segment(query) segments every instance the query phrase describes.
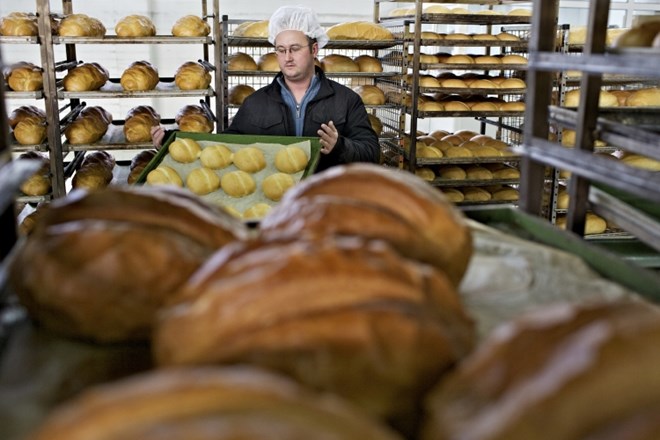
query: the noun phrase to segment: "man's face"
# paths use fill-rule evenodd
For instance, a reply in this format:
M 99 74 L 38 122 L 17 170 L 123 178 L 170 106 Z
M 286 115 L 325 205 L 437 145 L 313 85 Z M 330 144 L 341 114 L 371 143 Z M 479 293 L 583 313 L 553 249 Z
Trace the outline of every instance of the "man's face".
M 276 38 L 275 47 L 280 68 L 285 78 L 290 81 L 297 81 L 306 79 L 312 76 L 314 71 L 314 60 L 319 48 L 314 44 L 310 47 L 309 42 L 305 34 L 299 31 L 287 30 L 279 33 Z

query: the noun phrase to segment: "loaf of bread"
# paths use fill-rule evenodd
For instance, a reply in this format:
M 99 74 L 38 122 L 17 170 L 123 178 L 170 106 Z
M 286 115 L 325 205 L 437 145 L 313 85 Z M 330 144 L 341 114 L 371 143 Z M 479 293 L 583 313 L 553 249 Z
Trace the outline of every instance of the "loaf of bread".
M 308 156 L 302 148 L 294 146 L 289 146 L 281 149 L 276 153 L 274 163 L 276 167 L 280 172 L 292 174 L 304 170 L 309 161 Z
M 660 88 L 645 88 L 632 91 L 630 93 L 626 99 L 625 105 L 629 107 L 655 107 L 660 106 Z
M 141 440 L 160 438 L 198 440 L 222 440 L 275 438 L 286 439 L 317 439 L 321 429 L 326 437 L 339 440 L 402 440 L 396 433 L 361 414 L 352 406 L 335 397 L 317 394 L 279 375 L 254 368 L 243 366 L 219 368 L 193 368 L 149 372 L 87 390 L 80 395 L 60 406 L 36 429 L 31 438 L 35 440 L 53 440 L 106 439 Z
M 660 360 L 660 318 L 657 308 L 640 301 L 613 300 L 539 307 L 537 311 L 526 314 L 497 328 L 469 358 L 429 395 L 426 402 L 426 422 L 420 439 L 429 440 L 456 438 L 518 440 L 534 438 L 539 440 L 570 439 L 652 439 L 658 431 L 657 409 L 660 398 L 660 385 L 657 380 L 657 367 Z
M 372 114 L 368 114 L 369 121 L 372 128 L 378 137 L 379 136 L 381 135 L 383 131 L 383 124 L 382 120 L 378 117 Z
M 246 53 L 242 52 L 236 52 L 228 56 L 228 71 L 254 71 L 258 70 L 257 64 L 251 56 Z
M 181 177 L 174 168 L 165 165 L 161 165 L 147 173 L 146 180 L 147 184 L 154 186 L 173 186 L 181 188 L 183 187 L 183 181 Z
M 464 202 L 481 202 L 488 201 L 492 199 L 491 193 L 483 188 L 479 187 L 464 187 L 460 189 L 464 195 Z
M 90 63 L 83 63 L 70 70 L 64 77 L 62 82 L 64 90 L 74 92 L 99 90 L 109 79 L 109 72 L 102 66 L 94 61 Z
M 14 91 L 21 91 L 25 92 L 43 90 L 43 69 L 35 64 L 28 62 L 19 62 L 9 66 L 2 72 L 9 88 Z
M 651 47 L 656 37 L 660 32 L 660 21 L 656 20 L 651 20 L 653 21 L 644 22 L 632 27 L 616 37 L 613 42 L 613 46 L 618 48 L 633 47 Z
M 150 18 L 145 15 L 129 15 L 119 20 L 115 27 L 115 32 L 118 37 L 147 37 L 156 35 L 156 29 L 154 24 Z
M 18 160 L 27 160 L 38 161 L 41 165 L 38 171 L 37 171 L 29 177 L 21 184 L 20 189 L 22 193 L 28 196 L 42 196 L 48 194 L 51 190 L 50 165 L 48 158 L 37 152 L 33 151 L 28 151 L 19 156 Z
M 199 158 L 201 164 L 205 167 L 212 169 L 221 169 L 225 168 L 233 163 L 233 152 L 229 147 L 223 144 L 213 144 L 205 147 L 202 151 Z
M 213 169 L 202 167 L 195 168 L 189 172 L 186 178 L 186 187 L 195 194 L 200 195 L 208 194 L 217 190 L 220 188 L 220 177 Z
M 263 152 L 259 147 L 247 146 L 237 150 L 234 154 L 233 159 L 234 165 L 239 169 L 248 173 L 255 173 L 265 168 L 267 164 L 266 159 Z
M 96 151 L 87 153 L 72 179 L 72 188 L 77 189 L 83 189 L 89 191 L 99 190 L 107 187 L 113 179 L 113 172 L 116 162 L 114 157 L 109 153 L 105 151 Z
M 98 106 L 85 107 L 79 114 L 78 117 L 65 128 L 64 133 L 67 140 L 70 144 L 90 144 L 100 140 L 107 131 L 113 119 L 111 114 L 103 108 Z
M 247 233 L 244 225 L 223 212 L 210 208 L 189 192 L 170 187 L 112 186 L 102 191 L 79 191 L 53 202 L 13 261 L 10 270 L 10 283 L 31 317 L 46 329 L 68 336 L 102 342 L 146 340 L 150 337 L 154 315 L 164 301 L 216 250 L 232 241 L 246 239 Z
M 237 37 L 254 38 L 268 38 L 268 32 L 269 20 L 262 20 L 260 21 L 249 21 L 242 23 L 235 28 L 233 32 L 233 36 Z
M 214 123 L 199 105 L 186 105 L 179 110 L 175 116 L 175 121 L 178 125 L 181 131 L 190 132 L 210 133 L 213 129 Z
M 229 104 L 236 105 L 242 105 L 243 101 L 250 95 L 256 91 L 252 86 L 244 84 L 237 84 L 229 88 L 228 93 L 228 100 Z
M 373 56 L 367 55 L 360 55 L 354 58 L 354 62 L 358 65 L 360 72 L 373 73 L 378 73 L 383 71 L 383 67 L 381 61 L 377 58 Z
M 208 88 L 212 80 L 212 76 L 205 66 L 200 63 L 188 61 L 178 67 L 175 73 L 175 84 L 182 90 L 189 90 L 204 89 Z
M 384 105 L 386 101 L 385 93 L 377 86 L 373 85 L 362 85 L 352 88 L 360 96 L 362 100 L 365 105 Z
M 106 33 L 106 28 L 100 20 L 85 14 L 71 14 L 62 19 L 59 25 L 58 32 L 60 36 L 67 37 L 104 37 Z
M 244 197 L 253 193 L 256 189 L 256 183 L 253 177 L 247 172 L 240 170 L 232 171 L 225 174 L 221 177 L 221 188 L 228 196 L 237 198 Z
M 211 27 L 207 22 L 198 16 L 192 15 L 186 15 L 176 20 L 171 30 L 172 35 L 178 37 L 202 37 L 210 35 Z
M 5 36 L 37 36 L 38 32 L 37 15 L 21 12 L 13 12 L 0 18 L 0 35 Z
M 199 157 L 202 151 L 201 147 L 198 142 L 193 139 L 187 138 L 177 138 L 168 146 L 168 153 L 173 160 L 180 163 L 191 163 L 196 161 Z
M 138 142 L 150 142 L 152 139 L 151 132 L 151 128 L 159 125 L 161 117 L 159 113 L 152 107 L 148 105 L 140 105 L 130 109 L 126 116 L 123 131 L 127 142 L 131 143 Z
M 8 121 L 9 126 L 13 129 L 13 135 L 17 142 L 22 145 L 37 145 L 43 143 L 47 136 L 47 124 L 46 113 L 41 109 L 32 105 L 26 105 L 17 108 L 10 113 Z
M 588 212 L 585 217 L 585 226 L 584 235 L 603 234 L 607 229 L 607 222 L 601 217 L 593 213 Z M 561 229 L 565 229 L 567 222 L 567 216 L 563 215 L 557 217 L 555 225 Z
M 120 79 L 120 83 L 124 90 L 131 91 L 141 91 L 154 90 L 159 81 L 159 74 L 157 69 L 148 61 L 143 60 L 132 62 L 129 66 L 122 74 Z
M 133 157 L 129 166 L 129 174 L 127 178 L 127 183 L 130 185 L 136 183 L 146 167 L 157 154 L 157 150 L 141 150 L 137 155 Z
M 601 90 L 599 96 L 599 107 L 618 107 L 619 102 L 616 96 L 606 90 Z M 569 90 L 565 95 L 564 105 L 568 107 L 575 107 L 579 106 L 580 101 L 580 97 L 581 89 Z
M 337 54 L 330 54 L 323 57 L 320 61 L 321 61 L 322 69 L 326 72 L 359 72 L 360 68 L 358 64 L 351 58 L 345 55 Z
M 340 23 L 327 28 L 326 33 L 331 40 L 393 40 L 394 38 L 393 34 L 386 28 L 376 23 L 364 21 L 354 21 L 352 22 Z
M 262 182 L 261 187 L 263 194 L 269 199 L 276 202 L 280 201 L 285 192 L 295 184 L 293 177 L 287 173 L 277 172 L 265 177 Z
M 660 171 L 660 160 L 659 160 L 646 156 L 628 152 L 624 152 L 616 155 L 622 162 L 626 164 L 636 168 L 643 169 L 651 171 Z

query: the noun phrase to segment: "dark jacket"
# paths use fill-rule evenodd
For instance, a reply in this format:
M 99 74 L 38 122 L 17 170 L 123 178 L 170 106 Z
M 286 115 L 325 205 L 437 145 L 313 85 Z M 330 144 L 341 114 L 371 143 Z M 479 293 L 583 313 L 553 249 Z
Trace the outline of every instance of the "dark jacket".
M 380 157 L 380 149 L 377 136 L 371 127 L 365 108 L 359 95 L 349 88 L 327 78 L 317 66 L 316 71 L 321 83 L 319 92 L 309 103 L 306 110 L 303 131 L 303 137 L 317 137 L 321 124 L 333 121 L 339 133 L 339 139 L 331 153 L 327 155 L 321 154 L 317 172 L 335 165 L 353 162 L 378 162 Z M 289 110 L 281 96 L 281 87 L 276 77 L 272 83 L 258 90 L 245 99 L 225 133 L 264 135 L 295 136 L 294 122 Z

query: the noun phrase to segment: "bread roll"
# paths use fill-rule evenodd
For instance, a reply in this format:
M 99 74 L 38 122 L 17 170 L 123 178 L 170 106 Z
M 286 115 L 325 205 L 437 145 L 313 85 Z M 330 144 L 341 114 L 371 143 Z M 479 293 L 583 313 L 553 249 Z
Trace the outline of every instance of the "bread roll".
M 41 144 L 46 140 L 47 134 L 47 124 L 46 113 L 42 110 L 32 105 L 17 107 L 9 116 L 8 122 L 13 131 L 14 137 L 19 144 L 24 145 L 36 145 Z
M 0 19 L 0 35 L 5 36 L 37 36 L 38 32 L 37 15 L 21 12 L 12 12 Z
M 489 102 L 476 102 L 471 105 L 470 108 L 473 111 L 477 111 L 481 112 L 486 111 L 497 111 L 500 109 L 499 106 L 493 103 Z
M 43 68 L 28 62 L 19 62 L 8 67 L 4 72 L 5 79 L 9 88 L 14 91 L 21 91 L 26 92 L 42 90 L 43 88 Z
M 501 64 L 503 60 L 499 57 L 493 56 L 478 56 L 474 58 L 475 65 L 476 64 Z
M 502 64 L 527 64 L 528 62 L 527 58 L 521 55 L 509 54 L 510 55 L 505 55 L 501 57 Z
M 231 87 L 228 92 L 228 98 L 229 104 L 236 105 L 242 105 L 243 101 L 250 95 L 256 91 L 252 86 L 244 84 L 238 84 Z
M 449 166 L 444 166 L 439 168 L 438 173 L 439 177 L 443 179 L 456 180 L 464 180 L 468 177 L 465 169 L 459 166 L 447 165 Z
M 161 165 L 156 168 L 148 173 L 146 180 L 148 184 L 153 186 L 166 185 L 172 185 L 178 187 L 183 187 L 183 181 L 181 177 L 176 170 L 168 166 Z
M 430 181 L 428 182 L 434 181 L 436 177 L 435 173 L 431 168 L 427 167 L 419 167 L 415 169 L 415 175 L 426 181 Z
M 488 201 L 492 199 L 491 193 L 484 189 L 479 187 L 465 187 L 461 189 L 461 190 L 464 195 L 464 202 L 479 202 Z
M 115 27 L 115 32 L 118 37 L 147 37 L 156 35 L 156 28 L 152 21 L 149 17 L 142 15 L 129 15 L 119 20 Z
M 192 90 L 207 89 L 212 81 L 212 76 L 205 66 L 197 62 L 190 62 L 190 61 L 183 64 L 176 70 L 174 79 L 177 86 L 182 90 Z
M 202 150 L 199 158 L 200 162 L 204 167 L 216 170 L 225 168 L 233 163 L 233 153 L 225 144 L 216 144 L 214 145 L 209 145 Z
M 459 190 L 455 188 L 444 188 L 440 190 L 448 200 L 452 203 L 459 203 L 464 201 L 465 197 L 463 193 Z
M 171 30 L 172 35 L 178 37 L 204 37 L 209 35 L 211 30 L 210 25 L 204 20 L 198 16 L 192 15 L 186 15 L 176 20 Z
M 96 151 L 87 153 L 72 179 L 72 188 L 77 189 L 83 189 L 92 191 L 106 188 L 110 184 L 113 179 L 113 172 L 116 162 L 114 157 L 109 153 L 105 151 Z
M 238 52 L 231 54 L 228 58 L 228 71 L 254 71 L 258 70 L 257 64 L 251 56 L 243 52 Z
M 360 414 L 342 400 L 326 395 L 322 396 L 278 375 L 247 366 L 218 368 L 193 368 L 145 373 L 88 390 L 55 410 L 37 430 L 32 440 L 76 440 L 82 438 L 106 439 L 111 437 L 129 440 L 145 439 L 155 432 L 167 431 L 166 437 L 171 439 L 220 440 L 270 438 L 316 438 L 320 426 L 329 438 L 348 440 L 401 440 L 397 434 Z
M 519 41 L 520 39 L 517 35 L 505 32 L 501 32 L 495 35 L 499 40 L 506 41 Z
M 361 55 L 354 58 L 354 62 L 358 65 L 360 72 L 373 73 L 378 73 L 383 72 L 383 67 L 381 62 L 378 58 L 368 55 Z
M 240 149 L 234 153 L 233 160 L 234 165 L 239 169 L 247 173 L 255 173 L 265 168 L 267 164 L 264 154 L 260 148 L 247 146 Z
M 199 144 L 195 140 L 188 138 L 178 138 L 170 144 L 168 148 L 168 153 L 176 162 L 183 163 L 191 163 L 196 161 L 199 157 L 202 150 Z
M 593 213 L 588 212 L 585 217 L 585 226 L 584 235 L 588 235 L 601 234 L 605 232 L 607 228 L 607 222 L 601 217 Z M 562 215 L 557 217 L 555 225 L 561 229 L 566 229 L 567 217 Z
M 492 199 L 499 201 L 515 201 L 519 200 L 519 192 L 517 189 L 509 187 L 503 187 L 503 188 L 492 192 Z
M 262 202 L 260 202 L 250 206 L 242 213 L 242 218 L 247 220 L 250 219 L 261 219 L 265 217 L 272 210 L 272 206 Z
M 376 23 L 365 21 L 356 21 L 352 22 L 349 22 L 337 24 L 327 28 L 326 32 L 330 40 L 393 40 L 394 38 L 393 34 L 386 28 Z
M 295 184 L 295 182 L 291 174 L 279 172 L 281 173 L 274 173 L 264 178 L 261 185 L 264 195 L 269 199 L 277 202 L 281 199 L 285 192 Z
M 201 107 L 197 105 L 186 105 L 179 110 L 175 116 L 175 121 L 178 125 L 181 131 L 188 132 L 192 132 L 209 133 L 213 130 L 214 124 L 209 118 Z
M 645 88 L 647 89 L 642 89 L 631 91 L 625 102 L 627 107 L 651 107 L 660 106 L 660 88 Z
M 159 81 L 159 76 L 158 71 L 150 62 L 142 60 L 131 63 L 127 69 L 121 74 L 120 83 L 124 90 L 131 91 L 145 91 L 155 89 Z
M 251 21 L 242 23 L 234 29 L 233 34 L 235 37 L 256 38 L 268 38 L 268 34 L 269 20 L 262 20 L 260 21 Z
M 362 85 L 352 88 L 360 96 L 362 100 L 365 105 L 384 105 L 386 101 L 385 93 L 378 87 L 373 85 Z
M 465 168 L 466 178 L 472 180 L 492 180 L 493 176 L 491 172 L 486 168 L 482 166 L 478 165 L 472 165 Z
M 123 130 L 126 141 L 130 143 L 139 142 L 150 142 L 152 139 L 151 132 L 151 128 L 159 125 L 161 117 L 160 116 L 153 107 L 146 105 L 141 105 L 131 108 L 126 116 Z
M 209 168 L 201 167 L 200 168 L 196 168 L 190 171 L 186 179 L 186 187 L 195 194 L 200 195 L 208 194 L 217 190 L 220 188 L 220 177 L 215 171 Z
M 526 88 L 526 83 L 522 79 L 516 78 L 508 78 L 504 80 L 499 84 L 500 88 Z
M 150 338 L 152 323 L 157 311 L 165 301 L 213 252 L 231 241 L 247 239 L 247 232 L 244 225 L 225 214 L 210 208 L 188 192 L 174 189 L 137 186 L 112 186 L 102 191 L 76 194 L 51 203 L 36 228 L 16 256 L 10 274 L 12 286 L 31 317 L 46 329 L 68 336 L 99 342 L 145 341 Z
M 606 90 L 601 90 L 599 97 L 599 107 L 618 107 L 618 101 L 617 97 Z M 564 106 L 569 107 L 575 107 L 579 106 L 580 101 L 580 97 L 581 89 L 576 89 L 569 91 L 565 94 Z
M 106 29 L 101 21 L 85 14 L 72 14 L 67 16 L 60 22 L 58 32 L 61 37 L 104 37 L 106 33 Z
M 109 79 L 109 72 L 102 66 L 95 62 L 90 63 L 84 63 L 77 66 L 70 70 L 65 76 L 62 83 L 64 90 L 72 92 L 91 91 L 100 89 Z
M 227 195 L 238 198 L 246 196 L 253 193 L 256 189 L 256 182 L 249 173 L 241 170 L 228 172 L 221 177 L 221 187 Z
M 525 110 L 525 106 L 524 102 L 507 102 L 500 104 L 499 109 L 501 111 L 523 111 Z
M 292 174 L 299 172 L 305 169 L 309 160 L 305 151 L 298 147 L 294 146 L 289 146 L 281 149 L 276 153 L 274 162 L 276 167 L 280 172 Z
M 18 160 L 27 160 L 38 161 L 41 165 L 40 169 L 24 180 L 20 187 L 22 193 L 28 196 L 42 196 L 47 194 L 51 191 L 50 164 L 48 158 L 35 151 L 28 151 L 19 156 Z
M 257 66 L 259 71 L 275 72 L 279 72 L 281 70 L 280 68 L 277 54 L 274 52 L 269 52 L 260 56 L 257 62 Z
M 83 109 L 72 123 L 68 125 L 64 131 L 65 137 L 70 144 L 91 144 L 101 139 L 105 134 L 113 119 L 111 114 L 106 110 L 101 107 L 95 106 L 90 106 Z
M 345 55 L 335 54 L 331 54 L 324 56 L 321 60 L 321 64 L 323 69 L 326 73 L 333 72 L 359 72 L 360 68 L 358 64 L 351 58 Z
M 143 150 L 136 154 L 131 160 L 129 167 L 129 174 L 127 180 L 127 184 L 132 184 L 136 183 L 138 179 L 141 175 L 145 168 L 157 154 L 157 150 Z

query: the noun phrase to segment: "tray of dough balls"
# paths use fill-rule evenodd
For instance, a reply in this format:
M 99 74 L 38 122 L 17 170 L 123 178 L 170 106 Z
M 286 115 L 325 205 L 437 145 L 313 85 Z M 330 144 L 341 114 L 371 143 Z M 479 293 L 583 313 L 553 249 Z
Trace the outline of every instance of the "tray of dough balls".
M 172 135 L 138 178 L 136 184 L 155 185 L 171 184 L 186 188 L 211 204 L 222 207 L 238 217 L 248 220 L 259 220 L 280 200 L 285 191 L 315 171 L 319 159 L 320 147 L 318 138 L 279 136 L 265 136 L 177 132 Z

